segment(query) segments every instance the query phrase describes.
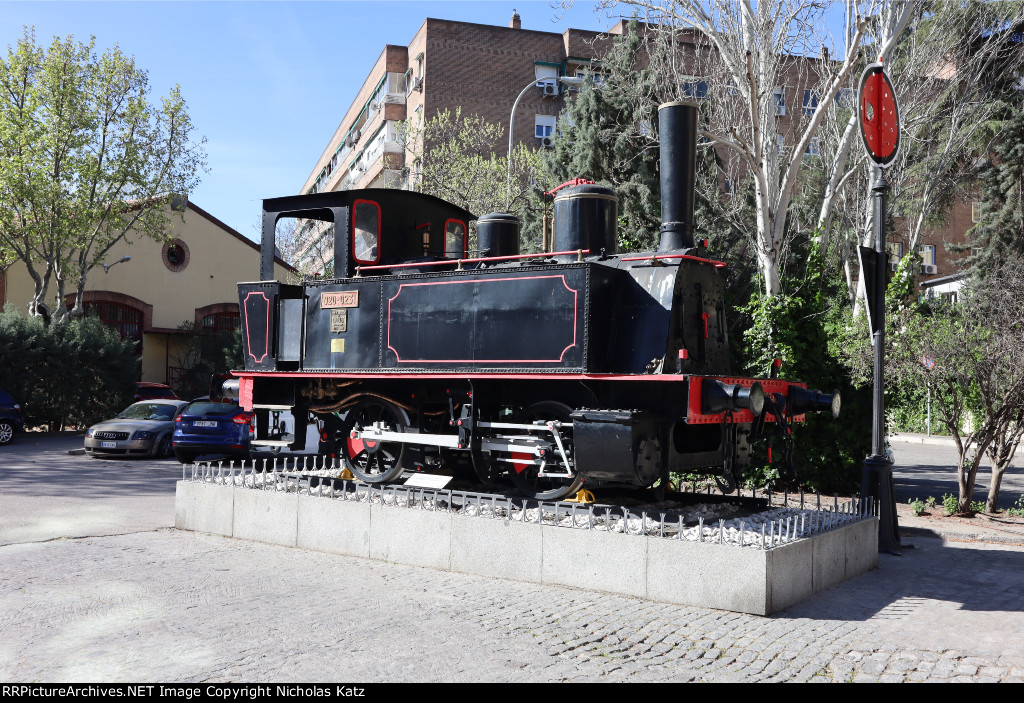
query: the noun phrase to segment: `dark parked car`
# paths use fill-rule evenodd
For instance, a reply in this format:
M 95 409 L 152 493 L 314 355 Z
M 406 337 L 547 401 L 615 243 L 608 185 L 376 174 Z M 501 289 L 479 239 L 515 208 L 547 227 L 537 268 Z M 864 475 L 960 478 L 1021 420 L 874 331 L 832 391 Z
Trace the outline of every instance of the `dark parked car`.
M 251 415 L 235 403 L 197 399 L 183 408 L 176 418 L 173 436 L 173 447 L 176 458 L 183 463 L 192 463 L 198 456 L 209 454 L 249 459 L 250 425 Z
M 179 396 L 166 384 L 147 382 L 138 382 L 136 385 L 135 401 L 155 399 L 161 399 L 180 400 Z
M 187 403 L 183 401 L 155 399 L 134 403 L 116 417 L 93 426 L 86 431 L 85 449 L 88 454 L 94 456 L 135 455 L 146 455 L 158 457 L 171 456 L 171 436 L 176 415 Z
M 23 431 L 24 427 L 24 423 L 20 405 L 16 403 L 4 390 L 0 389 L 0 445 L 5 445 L 11 442 L 15 434 Z

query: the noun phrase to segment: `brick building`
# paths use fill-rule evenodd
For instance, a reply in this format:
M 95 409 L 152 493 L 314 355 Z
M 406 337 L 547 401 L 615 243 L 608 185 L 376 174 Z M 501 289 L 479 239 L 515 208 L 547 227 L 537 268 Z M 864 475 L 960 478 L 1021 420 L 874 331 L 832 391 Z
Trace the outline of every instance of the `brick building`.
M 535 149 L 549 144 L 569 86 L 559 83 L 559 77 L 581 75 L 588 66 L 599 65 L 601 55 L 626 25 L 621 21 L 606 33 L 570 28 L 561 33 L 521 29 L 520 17 L 514 13 L 508 27 L 427 18 L 406 46 L 386 45 L 377 59 L 301 189 L 302 193 L 386 186 L 400 184 L 412 165 L 398 139 L 398 122 L 409 119 L 425 120 L 440 110 L 461 108 L 464 115 L 478 115 L 490 122 L 507 126 L 513 104 L 525 87 L 536 85 L 522 97 L 515 112 L 514 140 Z M 817 107 L 817 98 L 803 84 L 810 60 L 795 56 L 784 85 L 774 88 L 780 151 L 793 147 L 802 118 Z M 921 240 L 923 277 L 951 275 L 956 270 L 942 243 L 961 242 L 972 217 L 970 205 L 957 204 L 943 229 L 929 231 Z M 300 223 L 295 257 L 300 269 L 318 270 L 328 262 L 316 258 L 332 251 L 330 226 L 316 222 Z M 896 230 L 890 237 L 894 259 L 907 254 L 898 217 Z M 699 99 L 707 94 L 707 84 L 695 76 L 690 97 Z M 814 157 L 817 145 L 812 142 L 805 156 Z M 854 102 L 852 89 L 840 98 Z M 693 51 L 693 44 L 683 41 L 684 51 Z
M 305 193 L 391 185 L 402 179 L 407 156 L 398 142 L 397 123 L 410 118 L 426 119 L 441 110 L 460 107 L 465 115 L 478 115 L 491 122 L 507 126 L 514 101 L 526 86 L 537 85 L 521 99 L 515 113 L 514 140 L 538 148 L 553 136 L 556 119 L 563 106 L 566 87 L 557 78 L 580 75 L 610 39 L 595 31 L 568 29 L 561 33 L 522 29 L 517 13 L 506 27 L 427 18 L 406 46 L 386 45 L 300 191 Z M 329 232 L 317 223 L 306 223 L 308 230 L 300 232 L 296 257 L 302 269 Z M 620 34 L 624 25 L 618 24 L 609 34 Z

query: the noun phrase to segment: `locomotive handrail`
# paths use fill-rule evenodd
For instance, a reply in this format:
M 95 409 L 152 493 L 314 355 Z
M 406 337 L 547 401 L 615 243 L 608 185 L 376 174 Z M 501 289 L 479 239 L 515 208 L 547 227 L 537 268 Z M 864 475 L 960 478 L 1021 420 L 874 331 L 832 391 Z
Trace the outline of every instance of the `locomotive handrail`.
M 622 258 L 622 262 L 633 261 L 641 261 L 667 259 L 684 259 L 693 260 L 705 263 L 709 263 L 718 268 L 722 268 L 727 265 L 725 262 L 708 259 L 691 255 L 679 254 L 666 254 L 662 255 L 658 255 Z
M 531 254 L 511 255 L 492 257 L 482 257 L 466 259 L 450 259 L 438 261 L 419 262 L 385 265 L 357 266 L 356 271 L 357 277 L 362 271 L 373 270 L 407 268 L 414 268 L 428 266 L 434 266 L 450 264 L 457 264 L 460 271 L 463 264 L 487 262 L 492 262 L 538 258 L 546 258 L 554 256 L 571 255 L 576 255 L 581 258 L 585 254 L 591 253 L 590 249 L 579 249 L 577 250 Z

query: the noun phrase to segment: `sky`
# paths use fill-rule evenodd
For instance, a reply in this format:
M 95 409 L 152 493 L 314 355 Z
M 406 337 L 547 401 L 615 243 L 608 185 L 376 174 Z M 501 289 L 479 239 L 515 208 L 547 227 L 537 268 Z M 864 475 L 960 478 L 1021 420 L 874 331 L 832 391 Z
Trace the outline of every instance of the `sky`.
M 579 0 L 565 13 L 552 8 L 548 0 L 378 1 L 155 1 L 61 2 L 0 0 L 0 47 L 14 46 L 27 26 L 34 28 L 37 44 L 48 46 L 53 37 L 71 35 L 84 42 L 94 35 L 98 53 L 116 44 L 148 73 L 154 99 L 179 84 L 198 136 L 205 137 L 209 171 L 190 198 L 195 204 L 251 239 L 256 239 L 261 199 L 298 193 L 362 83 L 386 44 L 406 45 L 427 17 L 506 26 L 514 9 L 521 15 L 523 29 L 560 32 L 569 27 L 605 31 L 618 20 L 596 9 L 596 3 Z

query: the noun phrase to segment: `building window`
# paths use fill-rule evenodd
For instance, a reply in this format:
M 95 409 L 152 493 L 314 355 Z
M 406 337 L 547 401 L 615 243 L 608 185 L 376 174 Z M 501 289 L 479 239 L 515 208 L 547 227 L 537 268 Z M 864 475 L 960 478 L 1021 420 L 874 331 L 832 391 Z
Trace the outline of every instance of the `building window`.
M 603 75 L 593 67 L 582 67 L 576 69 L 574 73 L 575 77 L 585 80 L 589 80 L 593 86 L 598 87 L 602 84 L 603 79 Z M 577 90 L 580 88 L 571 86 L 570 85 L 569 90 Z
M 855 102 L 855 97 L 854 90 L 849 88 L 842 88 L 837 92 L 835 100 L 837 107 L 844 109 L 853 109 Z
M 804 154 L 805 157 L 816 157 L 820 155 L 820 142 L 818 137 L 813 137 L 808 144 Z
M 358 263 L 369 264 L 378 262 L 380 257 L 379 248 L 379 237 L 381 221 L 381 210 L 377 203 L 365 200 L 356 200 L 353 209 L 353 257 Z
M 209 333 L 218 334 L 234 332 L 240 325 L 240 316 L 239 312 L 232 312 L 221 312 L 205 315 L 202 319 L 202 330 Z
M 162 259 L 166 268 L 173 272 L 180 272 L 186 268 L 190 259 L 190 252 L 188 246 L 183 242 L 179 238 L 165 244 L 162 250 Z
M 903 257 L 903 242 L 888 242 L 887 247 L 891 263 L 892 262 L 899 262 Z
M 708 85 L 705 80 L 698 78 L 693 78 L 684 81 L 682 85 L 683 98 L 698 99 L 705 99 L 708 95 Z
M 557 120 L 557 116 L 541 115 L 535 115 L 535 137 L 542 140 L 554 138 Z M 548 145 L 545 140 L 545 145 Z
M 935 252 L 935 245 L 919 245 L 918 250 L 922 260 L 921 263 L 925 266 L 932 266 L 936 265 Z
M 141 343 L 143 336 L 143 311 L 137 309 L 125 304 L 111 301 L 87 301 L 83 303 L 83 308 L 86 313 L 98 316 L 101 322 L 117 330 L 122 339 L 131 339 Z
M 972 213 L 971 218 L 973 223 L 979 223 L 981 216 L 981 203 L 975 200 L 972 204 Z
M 777 133 L 777 151 L 780 156 L 784 155 L 785 151 L 785 144 L 783 135 L 781 133 Z
M 449 219 L 445 225 L 445 256 L 448 258 L 461 258 L 465 256 L 467 244 L 467 232 L 465 223 L 459 220 Z
M 812 90 L 804 90 L 803 105 L 803 114 L 806 116 L 813 116 L 817 109 L 819 102 L 819 96 L 817 92 Z
M 558 81 L 559 71 L 558 67 L 538 64 L 535 67 L 536 83 L 537 87 L 545 89 L 545 91 L 552 90 L 558 91 Z
M 224 312 L 211 315 L 204 316 L 203 321 L 203 330 L 217 333 L 223 333 L 232 332 L 240 327 L 240 314 L 237 312 Z
M 786 114 L 785 105 L 785 92 L 783 88 L 776 88 L 774 92 L 774 102 L 776 114 L 778 116 L 783 116 Z

